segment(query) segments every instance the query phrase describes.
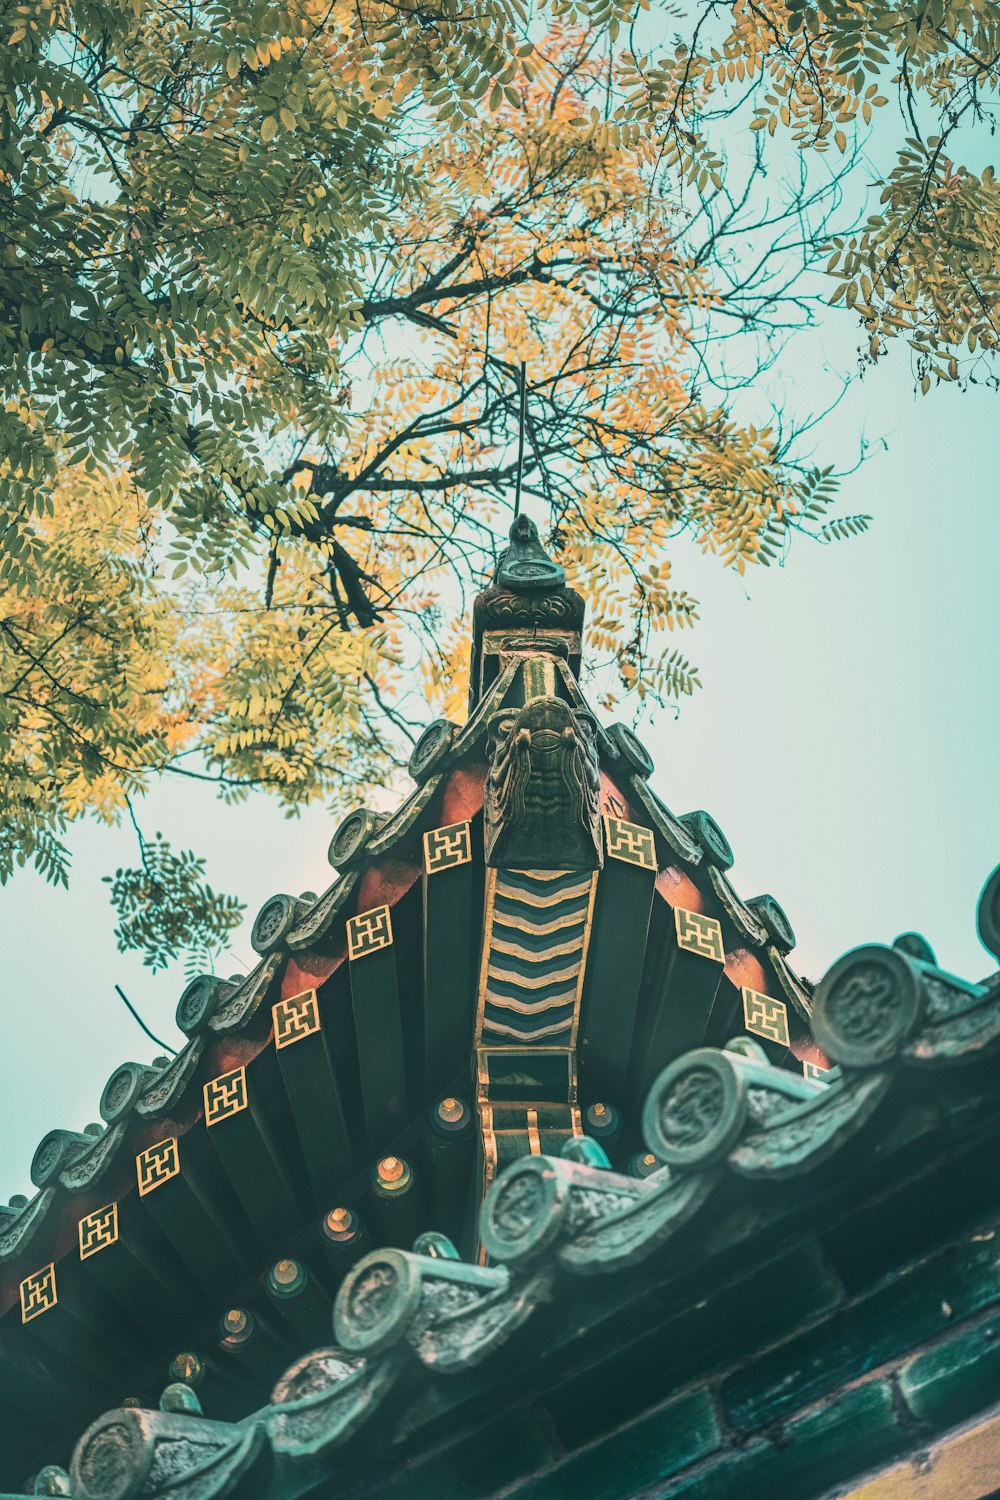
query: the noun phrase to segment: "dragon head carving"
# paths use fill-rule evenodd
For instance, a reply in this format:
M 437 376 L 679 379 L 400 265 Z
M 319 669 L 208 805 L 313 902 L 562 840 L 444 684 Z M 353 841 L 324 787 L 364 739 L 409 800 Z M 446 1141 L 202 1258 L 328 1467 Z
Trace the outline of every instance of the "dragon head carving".
M 516 868 L 594 869 L 602 862 L 599 822 L 599 771 L 595 720 L 557 697 L 538 697 L 519 708 L 501 709 L 489 719 L 489 770 L 486 792 L 486 863 Z

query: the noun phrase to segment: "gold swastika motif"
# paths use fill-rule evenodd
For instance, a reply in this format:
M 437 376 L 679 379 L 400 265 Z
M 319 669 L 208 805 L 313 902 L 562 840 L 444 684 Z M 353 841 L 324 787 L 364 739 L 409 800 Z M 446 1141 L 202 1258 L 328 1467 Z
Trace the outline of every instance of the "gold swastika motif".
M 657 869 L 653 832 L 649 829 L 605 813 L 604 820 L 606 839 L 606 851 L 609 857 L 653 871 Z
M 275 1047 L 279 1050 L 321 1030 L 316 990 L 308 990 L 279 1002 L 272 1007 L 274 1027 Z
M 20 1282 L 20 1298 L 22 1323 L 26 1323 L 53 1307 L 57 1304 L 57 1295 L 54 1262 L 31 1274 Z
M 431 830 L 424 834 L 424 867 L 428 875 L 470 862 L 472 857 L 470 823 L 466 821 Z
M 743 986 L 742 991 L 745 1025 L 747 1031 L 785 1046 L 789 1045 L 787 1009 L 782 1001 Z
M 171 1137 L 156 1143 L 137 1155 L 136 1163 L 139 1193 L 141 1197 L 146 1195 L 180 1173 L 179 1155 L 177 1137 Z
M 831 1070 L 820 1065 L 804 1059 L 802 1064 L 804 1077 L 809 1080 L 824 1081 L 829 1081 L 829 1075 Z
M 113 1202 L 81 1218 L 78 1223 L 79 1249 L 80 1260 L 83 1260 L 116 1243 L 119 1238 L 118 1209 L 117 1203 Z
M 721 963 L 726 962 L 720 921 L 715 918 L 678 907 L 674 909 L 677 943 L 681 949 Z
M 210 1127 L 245 1109 L 248 1103 L 246 1072 L 245 1065 L 208 1081 L 203 1088 L 206 1127 Z
M 391 945 L 393 941 L 390 912 L 387 904 L 357 915 L 346 923 L 347 928 L 349 959 L 352 961 Z

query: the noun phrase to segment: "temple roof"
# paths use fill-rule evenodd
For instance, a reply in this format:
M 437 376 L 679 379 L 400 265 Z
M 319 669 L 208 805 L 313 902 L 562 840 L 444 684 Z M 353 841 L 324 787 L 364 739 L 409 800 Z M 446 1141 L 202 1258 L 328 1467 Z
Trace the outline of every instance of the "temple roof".
M 550 1500 L 591 1491 L 593 1443 L 611 1434 L 612 1455 L 627 1451 L 634 1472 L 606 1493 L 627 1494 L 658 1477 L 662 1496 L 699 1493 L 697 1461 L 723 1446 L 714 1404 L 721 1402 L 741 1435 L 722 1471 L 740 1493 L 818 1494 L 839 1479 L 864 1471 L 867 1460 L 905 1450 L 906 1415 L 929 1437 L 928 1407 L 939 1425 L 977 1410 L 1000 1380 L 970 1334 L 961 1353 L 949 1329 L 948 1359 L 970 1373 L 936 1412 L 924 1393 L 921 1358 L 903 1358 L 914 1334 L 904 1321 L 883 1328 L 883 1303 L 866 1289 L 899 1260 L 923 1299 L 943 1283 L 955 1297 L 965 1271 L 954 1263 L 944 1284 L 931 1250 L 955 1220 L 964 1245 L 981 1242 L 991 1265 L 993 1233 L 971 1233 L 997 1188 L 995 1161 L 1000 1121 L 993 1071 L 1000 1046 L 1000 973 L 985 985 L 969 986 L 894 948 L 870 945 L 841 958 L 819 986 L 815 1019 L 840 1070 L 832 1082 L 810 1086 L 770 1063 L 752 1041 L 690 1051 L 663 1072 L 643 1104 L 644 1144 L 665 1163 L 643 1180 L 614 1171 L 596 1141 L 576 1137 L 560 1156 L 528 1155 L 502 1173 L 488 1190 L 479 1215 L 489 1266 L 462 1261 L 443 1235 L 424 1235 L 412 1249 L 374 1249 L 348 1272 L 335 1298 L 331 1323 L 317 1322 L 314 1349 L 282 1373 L 265 1405 L 234 1422 L 203 1417 L 188 1386 L 168 1386 L 157 1410 L 115 1409 L 98 1419 L 78 1440 L 68 1477 L 56 1473 L 44 1494 L 71 1494 L 81 1500 L 208 1500 L 236 1493 L 281 1500 L 316 1492 L 317 1476 L 336 1473 L 335 1495 L 429 1496 L 443 1492 Z M 894 1415 L 878 1447 L 857 1420 L 862 1410 L 888 1404 L 889 1382 L 881 1369 L 821 1425 L 810 1407 L 837 1379 L 815 1317 L 839 1306 L 868 1333 L 859 1347 L 899 1351 L 889 1374 L 915 1407 Z M 689 1438 L 648 1454 L 627 1422 L 665 1383 L 676 1395 L 666 1411 Z M 734 1355 L 781 1335 L 809 1371 L 790 1385 L 775 1357 L 758 1359 L 750 1376 L 730 1373 Z M 483 1413 L 507 1413 L 512 1446 L 502 1456 Z M 983 1283 L 967 1307 L 940 1304 L 941 1328 L 992 1297 Z M 523 1441 L 527 1412 L 538 1435 L 553 1424 L 560 1437 L 547 1452 Z M 816 1251 L 821 1241 L 848 1285 L 847 1298 Z M 802 1439 L 818 1444 L 816 1458 L 802 1458 Z M 627 1450 L 613 1436 L 624 1419 Z
M 0 1451 L 0 1484 L 17 1484 L 43 1461 L 68 1463 L 69 1448 L 96 1413 L 111 1407 L 130 1432 L 127 1467 L 190 1443 L 210 1467 L 191 1489 L 187 1470 L 151 1484 L 123 1473 L 121 1495 L 213 1496 L 252 1473 L 255 1496 L 304 1494 L 320 1457 L 345 1442 L 413 1360 L 443 1372 L 488 1360 L 566 1277 L 627 1269 L 698 1223 L 735 1181 L 749 1195 L 811 1173 L 885 1112 L 898 1076 L 977 1058 L 1000 1040 L 1000 991 L 945 975 L 916 935 L 846 957 L 824 980 L 812 1022 L 813 993 L 789 963 L 795 933 L 773 896 L 740 897 L 726 835 L 704 810 L 675 815 L 652 787 L 653 762 L 628 726 L 599 724 L 578 684 L 582 604 L 523 519 L 475 611 L 469 720 L 430 724 L 409 759 L 414 790 L 391 816 L 358 808 L 334 832 L 328 852 L 337 877 L 319 897 L 272 896 L 253 923 L 258 966 L 239 984 L 203 975 L 181 993 L 176 1021 L 189 1040 L 176 1057 L 153 1068 L 126 1061 L 112 1072 L 99 1103 L 104 1128 L 48 1133 L 30 1169 L 37 1196 L 0 1211 L 0 1425 L 13 1435 Z M 115 1423 L 103 1417 L 76 1449 L 72 1494 L 106 1494 L 85 1476 Z M 177 1393 L 155 1411 L 171 1360 L 173 1373 L 197 1372 L 207 1418 L 187 1414 Z M 1000 905 L 995 879 L 980 902 L 980 930 L 996 952 Z M 278 1265 L 300 1270 L 295 1310 L 284 1295 Z M 325 1347 L 333 1302 L 338 1352 Z

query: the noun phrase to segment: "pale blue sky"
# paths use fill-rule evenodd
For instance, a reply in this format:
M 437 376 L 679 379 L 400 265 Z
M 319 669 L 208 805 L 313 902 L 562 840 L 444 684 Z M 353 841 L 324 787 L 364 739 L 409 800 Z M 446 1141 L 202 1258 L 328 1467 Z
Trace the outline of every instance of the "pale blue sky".
M 983 881 L 1000 857 L 1000 798 L 997 790 L 998 690 L 996 600 L 1000 539 L 995 452 L 999 398 L 981 389 L 915 398 L 903 351 L 856 383 L 815 436 L 818 461 L 854 457 L 862 431 L 889 444 L 845 483 L 844 510 L 872 512 L 874 530 L 861 540 L 825 547 L 799 542 L 785 568 L 757 573 L 743 584 L 683 543 L 672 553 L 676 581 L 702 599 L 702 624 L 682 642 L 699 665 L 704 686 L 694 699 L 637 726 L 656 760 L 655 787 L 676 812 L 704 806 L 719 820 L 735 850 L 734 880 L 742 895 L 771 891 L 785 905 L 799 936 L 794 963 L 815 978 L 845 949 L 913 927 L 927 934 L 943 966 L 975 979 L 992 967 L 975 936 L 974 906 Z M 102 1085 L 120 1060 L 147 1060 L 156 1052 L 119 1003 L 112 987 L 119 982 L 158 1032 L 177 1045 L 172 1011 L 184 982 L 180 969 L 152 977 L 137 959 L 117 954 L 103 875 L 135 858 L 134 835 L 86 826 L 73 834 L 74 870 L 69 893 L 54 890 L 28 871 L 1 893 L 4 1088 L 0 1100 L 0 1195 L 29 1190 L 28 1165 L 37 1140 L 52 1126 L 79 1128 L 95 1117 Z M 232 948 L 246 966 L 253 962 L 248 935 L 253 915 L 271 892 L 321 889 L 330 877 L 324 851 L 339 816 L 318 811 L 289 823 L 262 797 L 228 810 L 197 785 L 184 783 L 148 799 L 143 826 L 206 854 L 211 882 L 246 899 L 249 915 Z M 773 375 L 774 389 L 813 409 L 832 386 L 827 368 L 851 369 L 857 337 L 850 318 L 841 315 L 800 337 Z M 236 957 L 221 964 L 223 974 L 240 968 Z

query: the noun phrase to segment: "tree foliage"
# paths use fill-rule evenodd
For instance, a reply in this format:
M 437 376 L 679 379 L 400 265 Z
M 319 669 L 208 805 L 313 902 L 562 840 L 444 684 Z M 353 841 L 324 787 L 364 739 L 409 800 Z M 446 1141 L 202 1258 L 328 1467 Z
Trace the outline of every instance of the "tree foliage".
M 205 861 L 189 851 L 175 852 L 159 832 L 149 843 L 140 836 L 141 864 L 137 869 L 120 868 L 104 880 L 111 886 L 110 897 L 120 921 L 115 934 L 121 950 L 139 950 L 145 963 L 155 970 L 184 955 L 189 970 L 196 971 L 211 961 L 213 953 L 221 947 L 242 918 L 243 906 L 235 897 L 215 892 L 203 879 Z
M 831 297 L 859 313 L 866 335 L 865 357 L 873 363 L 900 336 L 913 352 L 917 378 L 925 394 L 935 382 L 962 379 L 995 380 L 994 361 L 1000 338 L 1000 204 L 991 148 L 1000 96 L 1000 9 L 994 0 L 737 0 L 733 5 L 698 5 L 673 49 L 636 56 L 631 109 L 700 135 L 743 103 L 752 113 L 748 128 L 771 137 L 787 133 L 797 150 L 809 156 L 849 155 L 860 137 L 867 148 L 862 178 L 849 184 L 851 204 L 861 207 L 861 223 L 831 237 L 827 270 L 839 282 Z M 881 114 L 892 103 L 891 120 Z
M 995 85 L 994 6 L 710 3 L 683 15 L 594 0 L 523 12 L 519 0 L 437 0 L 425 5 L 269 0 L 233 4 L 27 0 L 4 11 L 0 75 L 0 687 L 0 880 L 30 860 L 48 879 L 66 879 L 68 825 L 79 816 L 131 818 L 158 777 L 205 778 L 230 800 L 265 787 L 292 813 L 313 800 L 358 799 L 387 780 L 415 726 L 414 676 L 436 710 L 456 713 L 464 691 L 464 604 L 491 566 L 514 496 L 522 380 L 526 414 L 521 492 L 590 608 L 590 654 L 609 668 L 603 695 L 678 696 L 697 686 L 697 668 L 671 635 L 695 622 L 698 604 L 675 573 L 680 535 L 739 572 L 782 556 L 796 531 L 830 542 L 863 530 L 868 518 L 835 516 L 836 478 L 810 461 L 801 423 L 747 395 L 786 337 L 813 315 L 808 275 L 828 255 L 836 296 L 863 318 L 870 359 L 897 333 L 911 341 L 925 385 L 993 352 L 996 262 L 994 179 L 953 165 L 947 143 Z M 113 878 L 119 940 L 156 963 L 221 944 L 238 910 L 206 886 L 197 856 L 139 834 L 140 863 Z M 861 133 L 899 90 L 910 120 L 876 214 L 847 190 Z M 938 135 L 919 132 L 936 111 Z

